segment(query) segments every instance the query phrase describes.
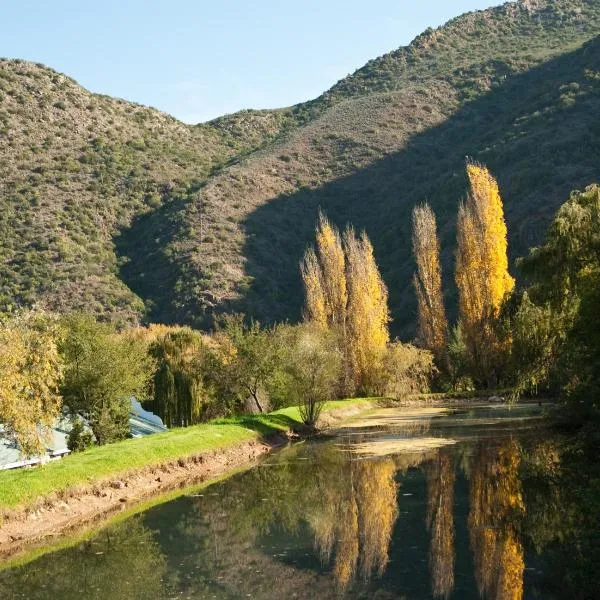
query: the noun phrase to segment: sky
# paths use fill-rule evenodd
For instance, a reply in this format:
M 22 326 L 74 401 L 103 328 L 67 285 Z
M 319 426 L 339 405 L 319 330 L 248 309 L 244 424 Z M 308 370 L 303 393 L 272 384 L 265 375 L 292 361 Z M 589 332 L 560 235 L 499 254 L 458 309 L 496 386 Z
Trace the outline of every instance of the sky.
M 89 90 L 153 106 L 189 123 L 201 122 L 242 109 L 284 107 L 314 98 L 371 59 L 406 44 L 429 26 L 435 27 L 466 11 L 486 8 L 499 0 L 172 0 L 0 0 L 2 31 L 0 39 L 0 56 L 40 62 L 72 77 Z

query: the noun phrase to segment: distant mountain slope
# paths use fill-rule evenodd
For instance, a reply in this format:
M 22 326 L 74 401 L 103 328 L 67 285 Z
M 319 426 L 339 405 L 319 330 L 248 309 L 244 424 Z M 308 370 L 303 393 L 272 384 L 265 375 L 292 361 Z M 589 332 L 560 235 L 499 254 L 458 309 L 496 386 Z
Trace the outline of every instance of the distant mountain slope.
M 191 128 L 155 110 L 86 92 L 66 77 L 25 62 L 0 62 L 0 300 L 5 303 L 44 300 L 52 309 L 85 308 L 113 318 L 134 320 L 145 312 L 153 320 L 189 322 L 207 326 L 216 310 L 243 310 L 265 321 L 298 317 L 302 301 L 297 264 L 310 238 L 319 205 L 342 226 L 348 219 L 371 235 L 390 293 L 396 330 L 409 335 L 414 315 L 409 240 L 410 212 L 414 203 L 429 200 L 438 213 L 444 238 L 446 275 L 450 284 L 455 208 L 464 190 L 463 163 L 467 154 L 485 162 L 498 174 L 507 205 L 513 256 L 538 241 L 551 215 L 570 189 L 600 178 L 599 144 L 600 41 L 591 39 L 600 32 L 600 0 L 526 0 L 459 17 L 436 31 L 428 30 L 410 45 L 372 61 L 314 101 L 278 111 L 246 111 Z
M 208 323 L 213 310 L 242 310 L 267 321 L 298 317 L 302 299 L 297 264 L 310 238 L 319 206 L 342 226 L 348 219 L 370 233 L 388 285 L 397 331 L 411 332 L 404 327 L 414 320 L 409 240 L 410 214 L 413 204 L 428 199 L 438 212 L 445 237 L 447 278 L 451 281 L 454 209 L 465 189 L 463 169 L 466 154 L 486 162 L 498 174 L 507 202 L 513 256 L 539 240 L 551 214 L 571 188 L 599 178 L 598 147 L 598 41 L 577 49 L 600 30 L 600 1 L 522 2 L 463 16 L 436 31 L 426 32 L 407 47 L 373 61 L 312 103 L 293 108 L 295 116 L 312 111 L 314 117 L 279 142 L 216 174 L 173 215 L 155 213 L 125 234 L 121 249 L 132 261 L 122 273 L 132 288 L 151 300 L 155 318 Z M 148 252 L 148 245 L 134 242 L 147 232 L 162 241 Z M 168 273 L 171 295 L 163 294 L 160 283 Z M 158 229 L 169 235 L 154 236 Z
M 119 319 L 137 319 L 143 310 L 143 303 L 119 280 L 117 257 L 114 250 L 113 235 L 129 224 L 132 216 L 152 211 L 174 197 L 187 194 L 191 184 L 199 184 L 212 172 L 239 154 L 255 148 L 278 133 L 286 111 L 264 111 L 226 117 L 213 124 L 188 126 L 156 110 L 121 100 L 89 93 L 71 79 L 43 66 L 17 60 L 0 60 L 0 305 L 29 303 L 42 299 L 52 309 L 82 308 Z

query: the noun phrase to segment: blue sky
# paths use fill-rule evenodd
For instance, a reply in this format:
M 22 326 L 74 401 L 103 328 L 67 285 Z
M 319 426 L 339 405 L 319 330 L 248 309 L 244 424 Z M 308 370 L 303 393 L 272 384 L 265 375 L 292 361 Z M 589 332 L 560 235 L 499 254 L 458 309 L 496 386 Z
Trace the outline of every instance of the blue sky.
M 0 40 L 0 56 L 26 59 L 41 62 L 71 76 L 88 89 L 153 106 L 192 124 L 245 108 L 272 108 L 286 106 L 313 98 L 369 60 L 409 42 L 428 26 L 437 26 L 466 11 L 485 8 L 495 0 L 212 0 L 94 0 L 19 0 L 3 0 L 2 5 L 2 36 Z

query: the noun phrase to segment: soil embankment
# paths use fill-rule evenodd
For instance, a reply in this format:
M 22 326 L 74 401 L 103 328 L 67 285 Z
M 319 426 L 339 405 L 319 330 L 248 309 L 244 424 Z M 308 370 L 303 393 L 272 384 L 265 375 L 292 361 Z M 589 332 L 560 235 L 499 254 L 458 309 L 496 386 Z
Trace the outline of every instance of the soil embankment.
M 86 486 L 80 486 L 63 492 L 40 497 L 34 505 L 5 512 L 0 529 L 0 558 L 12 555 L 26 546 L 39 543 L 98 521 L 117 511 L 129 508 L 143 500 L 181 487 L 186 487 L 225 475 L 239 468 L 248 466 L 273 449 L 289 443 L 291 432 L 269 436 L 263 439 L 247 441 L 224 448 L 200 452 L 200 453 L 138 470 Z M 375 407 L 377 403 L 365 403 L 324 412 L 322 422 L 324 427 L 333 427 L 343 420 Z

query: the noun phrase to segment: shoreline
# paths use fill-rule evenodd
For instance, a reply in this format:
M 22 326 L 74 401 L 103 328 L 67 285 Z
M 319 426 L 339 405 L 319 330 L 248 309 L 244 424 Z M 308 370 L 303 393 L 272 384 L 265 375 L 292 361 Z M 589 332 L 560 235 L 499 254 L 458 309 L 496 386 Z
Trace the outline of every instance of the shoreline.
M 265 434 L 256 434 L 256 438 L 233 443 L 227 446 L 205 450 L 112 475 L 93 482 L 39 496 L 24 505 L 2 509 L 2 519 L 0 526 L 0 560 L 8 559 L 32 546 L 41 545 L 48 541 L 97 523 L 121 511 L 134 509 L 136 505 L 175 490 L 213 482 L 230 475 L 242 468 L 250 468 L 268 453 L 289 443 L 292 436 L 292 427 L 288 427 Z M 333 407 L 322 411 L 323 430 L 327 430 L 341 421 L 377 407 L 380 399 L 366 399 L 343 406 L 343 401 L 333 403 Z

